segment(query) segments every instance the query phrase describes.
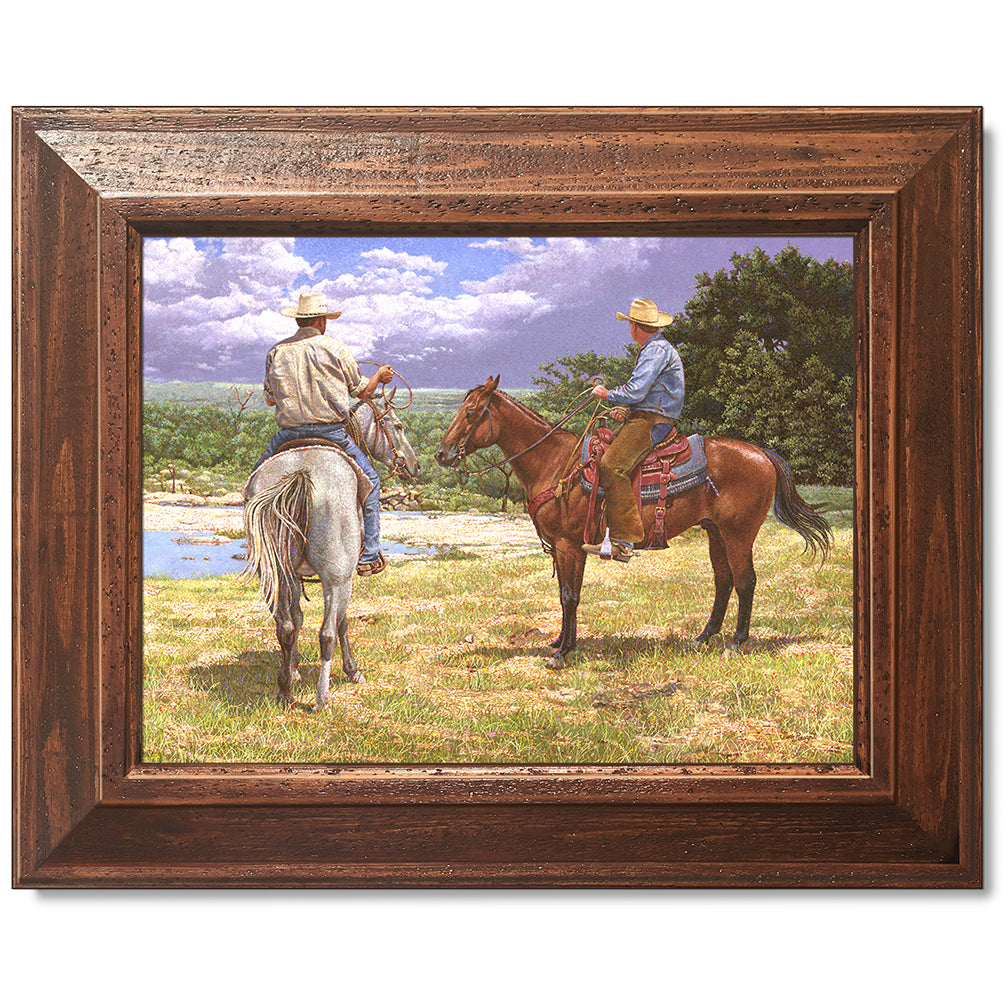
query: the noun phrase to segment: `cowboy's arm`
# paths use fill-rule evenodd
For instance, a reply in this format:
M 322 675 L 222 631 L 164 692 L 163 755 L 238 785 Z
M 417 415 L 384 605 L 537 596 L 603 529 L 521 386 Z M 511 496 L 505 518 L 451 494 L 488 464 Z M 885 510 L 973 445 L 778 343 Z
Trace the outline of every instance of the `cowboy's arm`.
M 607 401 L 618 406 L 633 407 L 642 401 L 668 362 L 668 355 L 658 341 L 652 340 L 642 350 L 629 380 L 624 385 L 608 390 L 605 397 Z M 666 347 L 671 347 L 667 342 L 663 341 Z
M 267 357 L 266 370 L 263 387 L 263 393 L 265 402 L 270 406 L 276 406 L 276 400 L 270 382 L 269 376 L 271 355 Z
M 379 369 L 358 392 L 353 393 L 357 398 L 364 399 L 369 398 L 375 391 L 379 384 L 385 384 L 392 380 L 394 373 L 390 367 L 382 365 Z

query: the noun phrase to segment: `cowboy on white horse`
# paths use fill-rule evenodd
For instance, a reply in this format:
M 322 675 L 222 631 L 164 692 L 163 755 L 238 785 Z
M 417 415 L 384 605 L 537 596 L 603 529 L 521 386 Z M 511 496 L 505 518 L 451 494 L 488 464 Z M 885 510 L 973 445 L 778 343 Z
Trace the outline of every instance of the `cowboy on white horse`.
M 287 442 L 307 438 L 321 438 L 334 444 L 351 456 L 371 480 L 373 489 L 364 502 L 363 545 L 356 572 L 363 577 L 385 570 L 386 562 L 379 549 L 380 530 L 380 479 L 368 455 L 357 446 L 347 429 L 351 397 L 366 399 L 374 393 L 378 385 L 390 382 L 395 374 L 389 366 L 383 366 L 369 379 L 364 379 L 357 362 L 347 346 L 336 337 L 326 335 L 327 320 L 336 320 L 342 312 L 330 311 L 325 294 L 308 293 L 300 295 L 298 305 L 281 308 L 281 314 L 296 320 L 299 327 L 294 335 L 274 345 L 267 355 L 264 391 L 265 402 L 275 407 L 279 429 L 257 463 L 257 467 Z

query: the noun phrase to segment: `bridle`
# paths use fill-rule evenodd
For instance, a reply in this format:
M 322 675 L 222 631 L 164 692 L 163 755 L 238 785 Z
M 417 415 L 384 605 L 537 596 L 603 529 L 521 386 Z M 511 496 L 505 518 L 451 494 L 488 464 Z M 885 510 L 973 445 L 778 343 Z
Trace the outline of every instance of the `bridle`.
M 374 421 L 373 432 L 370 436 L 371 444 L 361 444 L 363 448 L 373 457 L 378 451 L 382 439 L 388 447 L 387 455 L 392 457 L 394 461 L 389 466 L 394 475 L 401 477 L 408 477 L 408 459 L 399 450 L 384 420 L 393 409 L 390 399 L 385 398 L 385 410 L 380 410 L 371 399 L 359 400 L 351 409 L 351 415 L 361 435 L 361 440 L 364 441 L 364 433 L 355 415 L 357 410 L 365 404 L 370 407 Z
M 546 432 L 541 438 L 510 457 L 477 470 L 467 472 L 461 469 L 461 474 L 464 479 L 487 472 L 492 469 L 497 468 L 503 472 L 503 466 L 522 456 L 545 441 L 572 417 L 585 408 L 587 401 L 571 410 Z M 469 443 L 486 414 L 489 427 L 489 439 L 485 448 L 494 443 L 493 422 L 490 404 L 496 392 L 492 390 L 488 395 L 482 410 L 472 423 L 463 442 L 457 446 L 458 462 L 460 469 L 467 455 Z M 586 394 L 592 394 L 589 388 L 574 398 L 573 403 Z
M 483 419 L 486 415 L 489 429 L 488 440 L 486 447 L 494 443 L 493 424 L 492 414 L 490 410 L 490 402 L 494 393 L 490 392 L 481 412 L 472 423 L 465 439 L 458 447 L 459 465 L 463 463 L 468 452 L 469 442 L 475 433 Z M 478 472 L 484 472 L 497 466 L 493 465 Z M 504 465 L 503 462 L 496 465 Z M 477 473 L 470 473 L 469 476 Z

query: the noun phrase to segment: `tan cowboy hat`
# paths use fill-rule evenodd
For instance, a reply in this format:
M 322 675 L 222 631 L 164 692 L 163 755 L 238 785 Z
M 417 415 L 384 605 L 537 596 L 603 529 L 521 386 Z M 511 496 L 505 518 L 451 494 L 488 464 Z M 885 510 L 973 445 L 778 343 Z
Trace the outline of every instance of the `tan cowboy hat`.
M 659 310 L 654 302 L 646 299 L 638 298 L 633 301 L 628 314 L 616 312 L 616 318 L 621 321 L 632 321 L 643 325 L 661 328 L 670 324 L 673 320 L 672 316 Z
M 281 309 L 281 314 L 287 317 L 315 318 L 321 316 L 331 320 L 339 317 L 343 313 L 339 311 L 329 312 L 325 294 L 308 293 L 299 295 L 299 303 L 295 306 L 289 306 Z

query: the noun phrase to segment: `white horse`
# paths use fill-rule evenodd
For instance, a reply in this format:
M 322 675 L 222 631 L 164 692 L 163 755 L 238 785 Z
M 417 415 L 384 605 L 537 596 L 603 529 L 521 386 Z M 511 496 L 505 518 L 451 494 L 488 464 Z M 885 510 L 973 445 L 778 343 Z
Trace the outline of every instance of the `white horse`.
M 293 703 L 292 685 L 299 680 L 297 642 L 303 619 L 300 601 L 305 577 L 318 577 L 324 596 L 324 616 L 319 635 L 321 663 L 316 693 L 316 712 L 328 703 L 330 672 L 337 639 L 340 645 L 344 675 L 353 683 L 365 680 L 353 657 L 347 631 L 347 611 L 355 572 L 363 542 L 363 502 L 372 489 L 371 481 L 346 453 L 325 441 L 294 442 L 263 462 L 250 477 L 245 490 L 245 529 L 249 547 L 245 576 L 259 575 L 261 599 L 274 617 L 282 657 L 278 680 L 280 703 Z M 387 398 L 381 407 L 365 399 L 355 413 L 359 443 L 402 478 L 413 478 L 420 468 L 400 420 Z

